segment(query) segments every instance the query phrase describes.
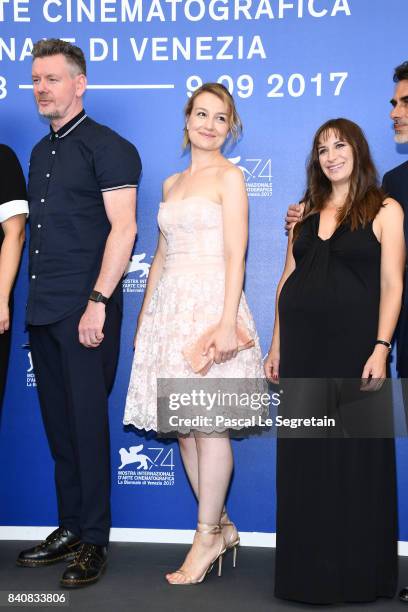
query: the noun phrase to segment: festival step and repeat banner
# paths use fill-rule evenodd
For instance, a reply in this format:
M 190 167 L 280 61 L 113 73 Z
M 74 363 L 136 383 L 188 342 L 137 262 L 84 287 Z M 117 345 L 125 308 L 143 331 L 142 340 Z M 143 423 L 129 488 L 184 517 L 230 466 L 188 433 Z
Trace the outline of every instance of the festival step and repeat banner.
M 368 137 L 380 174 L 408 159 L 408 148 L 395 146 L 389 116 L 393 68 L 407 58 L 406 31 L 408 7 L 405 0 L 137 0 L 0 0 L 0 97 L 1 141 L 15 148 L 26 174 L 32 146 L 48 131 L 48 123 L 39 118 L 31 89 L 31 48 L 39 38 L 59 37 L 74 42 L 84 50 L 88 63 L 89 86 L 85 98 L 85 110 L 94 119 L 113 128 L 136 145 L 143 160 L 143 174 L 138 195 L 138 239 L 123 282 L 125 308 L 118 374 L 110 402 L 113 526 L 121 528 L 192 529 L 196 519 L 196 505 L 184 473 L 176 441 L 145 435 L 121 424 L 132 358 L 133 336 L 158 236 L 156 217 L 161 196 L 161 183 L 167 176 L 188 166 L 188 155 L 182 151 L 183 108 L 190 94 L 205 81 L 218 81 L 227 86 L 235 98 L 245 129 L 240 142 L 224 153 L 244 172 L 250 201 L 250 231 L 245 288 L 265 353 L 268 349 L 273 325 L 275 290 L 283 266 L 286 247 L 284 216 L 288 204 L 300 200 L 305 183 L 305 164 L 315 130 L 329 118 L 343 116 L 360 123 Z M 57 522 L 52 463 L 40 416 L 35 379 L 24 321 L 27 286 L 27 259 L 25 251 L 15 293 L 16 308 L 9 378 L 0 430 L 0 525 L 30 526 L 53 525 Z M 235 472 L 228 499 L 229 512 L 243 532 L 275 532 L 275 443 L 271 437 L 234 440 Z M 397 441 L 399 478 L 400 540 L 408 540 L 408 448 L 406 438 Z

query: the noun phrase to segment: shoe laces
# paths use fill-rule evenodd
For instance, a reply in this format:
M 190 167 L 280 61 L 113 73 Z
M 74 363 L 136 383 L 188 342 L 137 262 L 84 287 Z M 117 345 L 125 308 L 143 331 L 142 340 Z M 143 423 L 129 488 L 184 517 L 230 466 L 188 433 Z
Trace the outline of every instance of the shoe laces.
M 59 527 L 51 533 L 45 540 L 41 542 L 38 546 L 39 549 L 43 549 L 48 547 L 48 545 L 58 540 L 61 536 L 64 531 L 65 531 L 63 527 Z
M 74 564 L 77 564 L 83 567 L 87 565 L 92 556 L 96 549 L 95 545 L 87 543 L 83 543 L 77 552 L 74 559 Z

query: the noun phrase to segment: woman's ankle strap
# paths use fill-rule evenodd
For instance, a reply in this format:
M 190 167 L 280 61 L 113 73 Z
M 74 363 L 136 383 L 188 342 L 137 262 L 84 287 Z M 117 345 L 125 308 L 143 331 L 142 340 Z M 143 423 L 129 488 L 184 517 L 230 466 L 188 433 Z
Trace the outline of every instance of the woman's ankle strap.
M 197 525 L 197 532 L 203 534 L 216 534 L 221 533 L 221 528 L 219 524 L 208 524 L 200 522 L 198 522 Z

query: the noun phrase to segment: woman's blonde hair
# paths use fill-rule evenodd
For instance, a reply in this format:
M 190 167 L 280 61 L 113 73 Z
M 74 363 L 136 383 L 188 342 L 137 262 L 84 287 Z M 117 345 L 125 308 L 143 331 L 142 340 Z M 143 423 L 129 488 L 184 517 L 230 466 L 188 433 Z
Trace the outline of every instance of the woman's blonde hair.
M 184 149 L 188 147 L 190 143 L 188 132 L 186 125 L 188 119 L 191 114 L 196 98 L 201 94 L 207 92 L 216 96 L 226 104 L 228 108 L 229 124 L 229 129 L 232 139 L 236 142 L 242 133 L 243 125 L 236 109 L 235 103 L 233 98 L 226 87 L 219 83 L 213 83 L 205 83 L 192 93 L 192 94 L 184 109 L 185 123 L 184 128 L 183 147 Z

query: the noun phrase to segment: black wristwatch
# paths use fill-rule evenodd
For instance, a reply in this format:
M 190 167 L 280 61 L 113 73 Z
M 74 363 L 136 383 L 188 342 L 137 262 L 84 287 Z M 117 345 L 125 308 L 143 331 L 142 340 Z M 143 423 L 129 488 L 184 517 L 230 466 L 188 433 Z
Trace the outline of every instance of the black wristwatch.
M 375 343 L 375 345 L 379 344 L 387 347 L 390 352 L 392 348 L 392 344 L 390 342 L 378 339 L 377 339 Z
M 96 302 L 101 302 L 106 305 L 108 302 L 108 298 L 106 297 L 101 293 L 97 291 L 93 290 L 92 291 L 90 295 L 88 300 Z

